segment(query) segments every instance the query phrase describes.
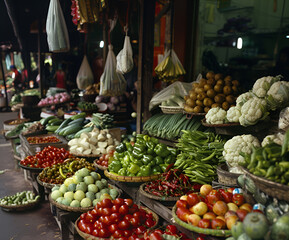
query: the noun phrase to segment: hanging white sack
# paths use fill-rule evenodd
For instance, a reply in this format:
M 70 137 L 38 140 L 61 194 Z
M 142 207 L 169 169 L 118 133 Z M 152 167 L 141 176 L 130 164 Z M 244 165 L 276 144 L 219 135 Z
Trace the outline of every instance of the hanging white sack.
M 83 90 L 90 85 L 93 84 L 94 80 L 93 74 L 91 69 L 86 55 L 84 55 L 84 57 L 78 73 L 77 76 L 77 87 L 82 90 Z
M 104 71 L 100 78 L 100 95 L 109 96 L 119 96 L 123 94 L 125 92 L 126 88 L 126 81 L 123 76 L 123 75 L 117 72 L 116 71 L 116 60 L 115 55 L 113 51 L 113 46 L 109 44 L 108 49 L 109 49 L 105 65 Z
M 121 73 L 124 74 L 130 72 L 133 68 L 133 54 L 131 45 L 130 41 L 130 37 L 126 35 L 125 37 L 123 49 L 119 52 L 116 58 L 117 62 L 116 70 Z
M 65 21 L 59 1 L 60 0 L 51 0 L 49 6 L 46 24 L 47 42 L 48 42 L 49 50 L 53 52 L 64 52 L 69 51 L 70 48 L 69 37 Z

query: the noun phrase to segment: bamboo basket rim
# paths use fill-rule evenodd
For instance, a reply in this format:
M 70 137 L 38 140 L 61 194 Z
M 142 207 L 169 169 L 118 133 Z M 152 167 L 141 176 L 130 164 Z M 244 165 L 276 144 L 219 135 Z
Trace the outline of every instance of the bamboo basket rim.
M 146 182 L 157 179 L 162 175 L 160 174 L 148 176 L 139 177 L 137 176 L 121 176 L 110 172 L 106 169 L 104 172 L 105 176 L 109 178 L 110 179 L 117 181 L 124 182 L 138 182 L 138 183 L 142 182 Z
M 228 237 L 232 235 L 231 232 L 231 230 L 221 229 L 223 230 L 210 229 L 206 229 L 197 227 L 187 223 L 178 218 L 178 217 L 176 214 L 176 205 L 175 205 L 172 210 L 173 219 L 174 219 L 176 223 L 185 228 L 189 230 L 194 232 L 203 234 L 208 235 L 220 237 Z
M 179 200 L 180 197 L 173 197 L 161 196 L 163 197 L 159 196 L 156 196 L 152 194 L 148 193 L 144 190 L 144 188 L 146 184 L 147 183 L 143 183 L 143 185 L 142 183 L 139 189 L 139 192 L 146 197 L 152 199 L 162 201 L 175 201 Z
M 183 112 L 183 108 L 178 106 L 159 106 L 161 109 L 163 113 L 168 114 L 172 114 L 181 113 Z
M 235 178 L 236 178 L 241 175 L 243 174 L 233 173 L 232 173 L 227 170 L 226 171 L 227 167 L 226 163 L 224 163 L 219 165 L 218 165 L 217 169 L 217 173 L 219 173 L 228 177 Z
M 91 210 L 95 207 L 94 206 L 83 208 L 85 207 L 73 207 L 64 205 L 59 203 L 55 201 L 51 198 L 51 192 L 49 195 L 49 200 L 51 204 L 59 208 L 60 209 L 71 212 L 86 212 Z M 109 188 L 112 188 L 117 190 L 118 192 L 118 196 L 116 197 L 120 197 L 121 193 L 120 189 L 119 189 L 113 185 L 109 184 L 108 183 Z
M 206 127 L 228 127 L 241 126 L 240 123 L 231 123 L 215 124 L 211 124 L 207 123 L 205 118 L 204 117 L 201 121 L 202 125 Z
M 104 240 L 115 239 L 111 236 L 110 238 L 104 238 L 96 237 L 94 236 L 83 232 L 78 228 L 77 223 L 79 222 L 80 218 L 80 216 L 75 222 L 74 226 L 79 235 L 84 239 L 91 240 Z M 154 212 L 148 208 L 143 206 L 138 206 L 143 209 L 147 212 L 152 214 L 155 221 L 155 225 L 147 230 L 149 230 L 153 229 L 158 225 L 159 219 L 158 215 Z

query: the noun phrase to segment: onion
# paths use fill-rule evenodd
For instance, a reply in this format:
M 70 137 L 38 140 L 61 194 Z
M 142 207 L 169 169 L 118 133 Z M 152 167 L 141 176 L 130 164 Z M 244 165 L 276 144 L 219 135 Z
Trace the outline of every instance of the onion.
M 107 104 L 103 103 L 98 103 L 96 104 L 98 108 L 99 113 L 100 112 L 104 112 L 107 111 L 108 107 L 107 108 Z
M 107 102 L 108 109 L 111 111 L 115 111 L 115 107 L 113 103 L 109 102 L 108 104 Z
M 115 105 L 116 105 L 120 102 L 119 101 L 118 97 L 113 96 L 113 97 L 110 98 L 110 102 L 114 104 Z
M 95 99 L 96 104 L 97 103 L 101 103 L 103 99 L 103 96 L 97 96 Z

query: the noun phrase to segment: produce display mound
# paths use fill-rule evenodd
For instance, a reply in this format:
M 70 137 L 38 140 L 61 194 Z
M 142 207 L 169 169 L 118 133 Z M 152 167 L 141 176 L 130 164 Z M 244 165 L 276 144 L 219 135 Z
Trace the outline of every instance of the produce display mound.
M 26 166 L 22 165 L 19 161 L 18 165 L 22 168 L 29 171 L 39 173 L 45 168 L 33 168 Z
M 243 169 L 243 170 L 247 176 L 249 176 L 254 182 L 257 188 L 262 192 L 263 192 L 268 195 L 276 198 L 280 200 L 282 200 L 289 201 L 289 186 L 271 181 L 265 178 L 261 177 L 259 177 L 251 173 L 248 169 L 244 168 Z
M 31 209 L 35 207 L 40 203 L 40 199 L 37 200 L 37 201 L 25 204 L 17 205 L 13 206 L 9 205 L 6 205 L 0 204 L 0 206 L 3 210 L 8 211 L 25 211 Z
M 104 172 L 105 176 L 109 178 L 110 179 L 117 181 L 124 182 L 138 182 L 136 183 L 146 182 L 157 179 L 162 175 L 160 174 L 148 176 L 123 176 L 112 173 L 106 170 Z
M 8 131 L 9 130 L 13 130 L 16 126 L 29 121 L 29 119 L 13 119 L 11 120 L 7 120 L 3 122 L 3 124 L 4 130 Z
M 185 228 L 191 231 L 202 234 L 214 236 L 219 237 L 228 237 L 232 235 L 231 232 L 231 230 L 224 230 L 208 229 L 202 228 L 195 226 L 192 225 L 185 222 L 178 218 L 178 217 L 176 214 L 176 209 L 177 209 L 176 205 L 175 205 L 172 210 L 172 214 L 173 218 L 174 219 L 176 223 Z
M 201 120 L 202 125 L 206 127 L 231 127 L 240 126 L 240 123 L 231 123 L 215 124 L 211 124 L 207 123 L 205 118 Z
M 46 188 L 51 189 L 56 186 L 60 186 L 62 184 L 55 184 L 43 182 L 39 179 L 39 174 L 36 179 L 38 183 L 42 186 Z
M 75 207 L 67 206 L 63 204 L 61 204 L 55 201 L 51 198 L 51 194 L 49 194 L 49 199 L 50 203 L 60 209 L 70 212 L 86 212 L 91 210 L 95 207 L 94 206 L 88 207 Z M 116 187 L 112 185 L 108 184 L 109 188 L 112 188 L 117 190 L 118 191 L 118 195 L 117 198 L 120 197 L 121 193 L 121 191 Z
M 104 238 L 96 237 L 92 235 L 82 232 L 78 227 L 78 223 L 80 220 L 80 218 L 78 218 L 75 222 L 74 226 L 79 235 L 84 239 L 91 240 L 102 240 L 115 239 L 115 238 L 111 236 L 110 238 Z M 140 208 L 145 210 L 147 213 L 151 213 L 153 216 L 155 223 L 156 224 L 147 230 L 151 230 L 155 228 L 158 224 L 159 218 L 157 214 L 152 211 L 148 208 L 141 206 L 140 207 Z
M 233 173 L 229 172 L 228 169 L 227 165 L 225 163 L 220 165 L 217 168 L 218 182 L 225 185 L 237 185 L 237 181 L 238 177 L 242 174 Z
M 172 114 L 181 113 L 183 112 L 183 108 L 179 107 L 167 106 L 160 106 L 161 109 L 163 113 L 168 114 Z
M 93 163 L 94 166 L 99 169 L 103 171 L 107 170 L 109 168 L 104 166 L 103 166 L 96 163 L 96 159 Z
M 139 189 L 140 194 L 144 195 L 145 197 L 159 201 L 170 201 L 174 202 L 180 199 L 180 197 L 176 197 L 162 196 L 157 196 L 149 193 L 144 190 L 146 183 L 145 183 L 141 185 Z

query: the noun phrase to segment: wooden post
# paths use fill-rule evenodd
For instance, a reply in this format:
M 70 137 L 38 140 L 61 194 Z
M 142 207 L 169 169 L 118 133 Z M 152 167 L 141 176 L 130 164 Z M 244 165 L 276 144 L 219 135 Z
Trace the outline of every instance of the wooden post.
M 44 67 L 42 54 L 41 53 L 41 48 L 42 30 L 42 25 L 41 18 L 39 18 L 38 21 L 38 72 L 40 76 L 40 82 L 39 86 L 40 90 L 41 98 L 44 98 L 44 90 L 43 67 Z
M 8 96 L 7 92 L 6 79 L 4 70 L 3 65 L 3 55 L 1 51 L 0 60 L 1 70 L 3 78 L 3 82 L 5 91 L 5 95 L 6 99 L 5 98 L 6 104 L 6 111 L 8 108 Z
M 149 107 L 149 103 L 151 99 L 152 95 L 153 80 L 152 76 L 153 66 L 154 37 L 154 27 L 155 5 L 155 0 L 148 0 L 144 1 L 140 1 L 141 17 L 139 35 L 139 47 L 138 68 L 137 91 L 137 133 L 140 133 L 142 130 L 142 123 L 146 121 L 150 116 Z

